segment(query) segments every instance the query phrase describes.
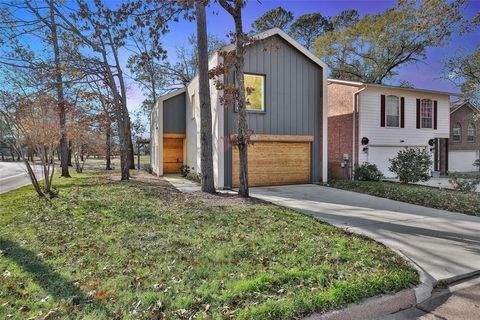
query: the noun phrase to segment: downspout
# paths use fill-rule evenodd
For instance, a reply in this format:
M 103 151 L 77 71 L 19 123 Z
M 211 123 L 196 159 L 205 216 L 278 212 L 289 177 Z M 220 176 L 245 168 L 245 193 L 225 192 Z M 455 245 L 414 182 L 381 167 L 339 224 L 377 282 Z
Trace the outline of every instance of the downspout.
M 356 152 L 356 139 L 357 141 L 356 132 L 356 118 L 357 100 L 358 94 L 365 90 L 367 88 L 366 84 L 364 87 L 356 91 L 352 94 L 353 99 L 352 104 L 352 117 L 353 121 L 352 128 L 353 128 L 352 135 L 352 168 L 350 173 L 352 181 L 354 177 L 353 172 L 353 171 L 355 163 L 356 157 L 355 158 Z

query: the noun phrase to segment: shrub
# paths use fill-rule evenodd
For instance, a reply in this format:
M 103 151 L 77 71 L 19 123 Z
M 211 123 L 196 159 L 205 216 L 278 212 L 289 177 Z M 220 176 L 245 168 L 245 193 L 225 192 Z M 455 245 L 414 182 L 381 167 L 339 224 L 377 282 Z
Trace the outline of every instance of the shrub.
M 478 159 L 474 161 L 473 166 L 475 166 L 479 168 L 480 171 L 480 159 Z
M 389 160 L 390 164 L 389 170 L 397 174 L 400 181 L 404 183 L 423 181 L 426 181 L 430 179 L 430 171 L 432 164 L 431 156 L 427 150 L 419 148 L 407 148 L 404 150 L 400 150 L 395 158 Z
M 367 162 L 359 166 L 355 166 L 354 175 L 356 180 L 371 181 L 379 181 L 383 176 L 382 172 L 378 169 L 376 165 Z
M 153 170 L 151 164 L 143 164 L 143 169 L 149 173 L 152 174 L 153 172 Z
M 187 165 L 182 165 L 180 168 L 180 170 L 182 177 L 186 177 L 191 171 L 191 168 Z
M 449 173 L 449 181 L 451 185 L 452 185 L 454 189 L 463 192 L 468 192 L 468 193 L 476 191 L 477 186 L 480 185 L 480 176 L 476 176 L 476 177 L 473 176 L 463 175 L 457 172 L 451 172 L 453 173 Z
M 201 181 L 201 175 L 199 173 L 195 172 L 191 171 L 193 172 L 189 172 L 186 176 L 187 179 L 195 182 L 200 183 Z

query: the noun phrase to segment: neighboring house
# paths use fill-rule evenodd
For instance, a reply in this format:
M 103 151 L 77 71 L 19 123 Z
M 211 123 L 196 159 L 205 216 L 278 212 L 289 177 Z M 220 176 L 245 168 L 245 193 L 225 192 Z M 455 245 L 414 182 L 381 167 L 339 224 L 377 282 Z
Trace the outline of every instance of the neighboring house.
M 448 171 L 468 172 L 475 171 L 479 171 L 478 167 L 473 166 L 474 161 L 480 158 L 480 120 L 474 118 L 475 113 L 480 113 L 480 108 L 470 102 L 461 100 L 453 104 L 450 113 L 450 123 L 451 131 L 450 138 L 448 142 Z
M 386 177 L 392 178 L 396 175 L 389 171 L 389 160 L 397 155 L 398 151 L 408 147 L 425 148 L 430 152 L 434 166 L 431 170 L 440 171 L 446 171 L 446 161 L 441 156 L 441 147 L 445 148 L 446 144 L 441 142 L 449 137 L 449 109 L 451 93 L 419 89 L 328 79 L 328 163 L 329 176 L 336 177 L 352 177 L 352 172 L 355 165 L 368 162 L 376 165 Z
M 248 127 L 254 133 L 251 137 L 252 143 L 248 148 L 249 186 L 327 182 L 327 124 L 326 65 L 315 56 L 280 29 L 275 28 L 254 36 L 258 40 L 245 51 L 245 86 L 255 89 L 248 98 L 250 102 L 247 108 Z M 200 120 L 198 79 L 196 76 L 187 87 L 170 93 L 160 98 L 151 114 L 152 168 L 157 175 L 178 172 L 181 165 L 188 165 L 198 172 L 200 168 Z M 237 131 L 237 118 L 238 114 L 233 105 L 221 105 L 222 92 L 216 89 L 210 80 L 211 101 L 212 107 L 214 180 L 217 188 L 228 188 L 238 186 L 239 175 L 238 150 L 232 145 L 231 138 Z M 213 68 L 222 62 L 222 58 L 218 51 L 209 59 L 209 67 Z M 227 83 L 233 83 L 233 74 L 225 74 L 222 80 Z M 221 49 L 221 51 L 230 51 L 235 48 L 232 44 Z

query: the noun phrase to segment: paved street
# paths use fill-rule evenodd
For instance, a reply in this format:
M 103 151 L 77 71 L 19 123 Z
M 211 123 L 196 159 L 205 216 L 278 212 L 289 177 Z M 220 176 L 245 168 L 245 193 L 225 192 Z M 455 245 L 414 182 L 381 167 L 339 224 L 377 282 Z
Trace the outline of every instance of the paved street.
M 4 193 L 18 188 L 24 186 L 30 184 L 30 179 L 28 176 L 27 171 L 24 164 L 20 162 L 0 162 L 0 193 Z M 39 177 L 43 177 L 42 173 L 40 169 L 42 167 L 38 166 L 32 166 Z
M 460 277 L 480 270 L 480 217 L 472 216 L 424 207 L 363 194 L 315 185 L 296 185 L 294 186 L 264 187 L 252 188 L 250 194 L 255 197 L 311 215 L 318 219 L 340 227 L 352 232 L 366 235 L 402 253 L 409 258 L 429 275 L 433 283 L 443 280 L 451 281 Z

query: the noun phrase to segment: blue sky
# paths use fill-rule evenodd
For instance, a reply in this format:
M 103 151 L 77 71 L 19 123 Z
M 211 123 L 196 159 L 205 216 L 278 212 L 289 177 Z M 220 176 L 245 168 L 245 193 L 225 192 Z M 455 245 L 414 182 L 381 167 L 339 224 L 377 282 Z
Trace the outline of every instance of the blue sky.
M 393 83 L 403 80 L 409 80 L 415 87 L 456 92 L 460 91 L 451 82 L 440 78 L 442 74 L 443 61 L 456 52 L 472 52 L 480 43 L 480 30 L 473 33 L 461 36 L 455 35 L 448 45 L 438 48 L 431 48 L 427 50 L 427 58 L 424 62 L 404 67 L 399 70 L 399 76 L 392 80 Z M 361 14 L 382 12 L 386 9 L 395 6 L 396 1 L 372 0 L 359 1 L 325 0 L 296 0 L 277 1 L 269 0 L 265 1 L 249 0 L 243 12 L 244 27 L 246 31 L 250 29 L 252 22 L 268 10 L 280 6 L 293 12 L 295 17 L 306 13 L 319 12 L 325 16 L 333 16 L 346 9 L 355 8 Z M 163 41 L 164 46 L 170 54 L 170 58 L 174 58 L 176 46 L 187 42 L 188 35 L 195 33 L 195 22 L 182 21 L 177 23 L 170 23 L 170 32 L 164 36 Z M 222 38 L 233 29 L 233 20 L 219 5 L 214 4 L 207 10 L 207 24 L 208 32 Z M 129 100 L 130 109 L 140 105 L 143 98 L 141 92 L 132 84 Z M 472 0 L 467 6 L 464 14 L 470 17 L 480 10 L 480 0 Z
M 426 60 L 415 65 L 409 65 L 401 68 L 397 77 L 390 82 L 394 84 L 401 80 L 408 80 L 418 88 L 422 88 L 455 92 L 460 91 L 449 80 L 441 79 L 444 60 L 458 52 L 471 53 L 480 45 L 480 29 L 475 32 L 461 36 L 454 35 L 451 42 L 446 46 L 437 48 L 428 48 Z M 355 1 L 339 0 L 286 0 L 282 1 L 266 0 L 248 0 L 243 12 L 244 29 L 249 32 L 253 21 L 270 9 L 281 6 L 294 13 L 295 18 L 306 13 L 318 12 L 325 16 L 334 16 L 346 9 L 356 8 L 361 15 L 382 12 L 396 5 L 397 1 L 383 0 L 359 0 Z M 169 55 L 171 62 L 175 57 L 175 47 L 187 43 L 188 36 L 195 33 L 195 22 L 181 20 L 180 22 L 172 22 L 169 26 L 170 32 L 163 36 L 162 42 Z M 207 9 L 207 24 L 208 32 L 224 39 L 233 28 L 233 19 L 218 4 L 214 3 Z M 141 90 L 134 81 L 127 77 L 128 88 L 128 106 L 131 111 L 137 110 L 144 98 Z M 465 9 L 464 15 L 468 17 L 474 16 L 476 12 L 480 12 L 480 0 L 470 0 Z M 125 66 L 130 53 L 126 49 L 122 53 L 121 60 Z M 118 4 L 118 0 L 106 0 L 106 4 L 114 7 Z M 35 48 L 35 41 L 32 41 L 31 45 Z M 124 72 L 128 75 L 129 71 L 125 68 Z

